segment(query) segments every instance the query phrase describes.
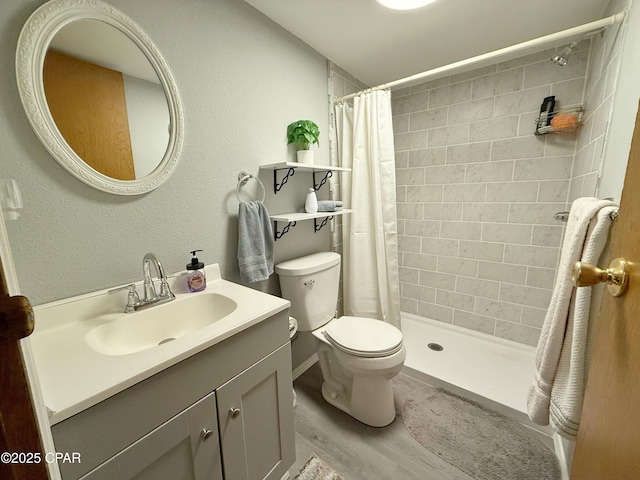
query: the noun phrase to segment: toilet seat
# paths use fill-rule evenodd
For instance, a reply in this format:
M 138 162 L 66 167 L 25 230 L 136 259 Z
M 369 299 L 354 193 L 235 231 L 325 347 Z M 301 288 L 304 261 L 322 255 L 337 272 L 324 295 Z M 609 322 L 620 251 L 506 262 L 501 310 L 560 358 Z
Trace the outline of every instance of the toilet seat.
M 323 331 L 325 338 L 337 349 L 354 356 L 370 358 L 378 358 L 392 355 L 402 349 L 402 334 L 400 330 L 389 324 L 375 319 L 360 317 L 344 316 L 337 319 L 332 320 Z

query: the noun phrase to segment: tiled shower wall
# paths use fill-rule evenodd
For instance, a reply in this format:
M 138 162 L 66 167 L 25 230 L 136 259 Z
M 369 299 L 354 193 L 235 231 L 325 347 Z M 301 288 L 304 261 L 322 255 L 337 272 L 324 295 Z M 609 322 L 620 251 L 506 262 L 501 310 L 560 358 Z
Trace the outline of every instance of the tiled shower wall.
M 549 61 L 554 51 L 546 51 L 473 71 L 436 80 L 393 92 L 392 100 L 396 156 L 397 200 L 402 311 L 415 314 L 531 345 L 536 345 L 551 295 L 564 225 L 553 217 L 555 212 L 567 210 L 577 134 L 533 136 L 535 120 L 544 96 L 556 95 L 556 107 L 582 103 L 589 53 L 589 41 L 581 43 L 564 68 Z M 585 174 L 579 191 L 585 184 Z

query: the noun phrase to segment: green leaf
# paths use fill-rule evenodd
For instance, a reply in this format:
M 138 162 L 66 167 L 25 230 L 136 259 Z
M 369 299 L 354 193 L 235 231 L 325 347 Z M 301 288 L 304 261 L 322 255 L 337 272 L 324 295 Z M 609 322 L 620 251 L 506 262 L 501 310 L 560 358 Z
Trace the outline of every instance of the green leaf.
M 295 143 L 297 150 L 308 150 L 311 144 L 315 144 L 319 146 L 319 142 L 318 138 L 320 134 L 319 128 L 313 121 L 307 120 L 299 120 L 292 123 L 287 126 L 287 140 L 288 144 Z

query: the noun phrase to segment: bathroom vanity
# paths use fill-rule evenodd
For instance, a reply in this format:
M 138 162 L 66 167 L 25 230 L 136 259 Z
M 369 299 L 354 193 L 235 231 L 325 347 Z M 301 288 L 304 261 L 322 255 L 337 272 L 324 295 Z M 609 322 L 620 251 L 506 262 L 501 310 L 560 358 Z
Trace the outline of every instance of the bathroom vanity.
M 31 338 L 37 370 L 50 416 L 56 452 L 80 455 L 81 462 L 59 463 L 63 479 L 132 479 L 182 478 L 205 479 L 282 479 L 295 459 L 291 365 L 287 301 L 220 279 L 218 267 L 207 267 L 208 289 L 199 293 L 182 293 L 175 287 L 176 300 L 144 311 L 155 316 L 161 330 L 169 305 L 172 324 L 190 323 L 175 311 L 189 311 L 191 305 L 222 304 L 221 316 L 169 341 L 149 344 L 149 332 L 137 333 L 136 314 L 119 314 L 126 301 L 126 293 L 109 294 L 102 292 L 36 308 L 36 330 Z M 127 335 L 119 336 L 113 330 L 120 320 Z M 185 278 L 181 276 L 170 279 L 175 285 L 183 285 Z M 136 335 L 145 336 L 144 342 L 136 343 Z M 95 343 L 97 334 L 102 334 L 102 343 Z M 133 348 L 145 347 L 130 354 Z

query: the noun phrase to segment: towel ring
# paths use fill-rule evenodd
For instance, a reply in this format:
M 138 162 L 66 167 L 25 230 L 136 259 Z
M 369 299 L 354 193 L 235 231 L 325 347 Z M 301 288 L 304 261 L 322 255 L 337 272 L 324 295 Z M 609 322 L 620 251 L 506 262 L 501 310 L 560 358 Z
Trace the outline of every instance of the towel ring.
M 245 184 L 251 179 L 253 179 L 257 181 L 262 191 L 262 199 L 256 201 L 264 202 L 266 195 L 265 187 L 264 186 L 260 179 L 252 175 L 245 171 L 241 171 L 238 175 L 238 182 L 236 190 L 236 194 L 239 201 L 243 203 L 248 203 L 241 199 L 240 195 L 240 191 L 241 187 Z

